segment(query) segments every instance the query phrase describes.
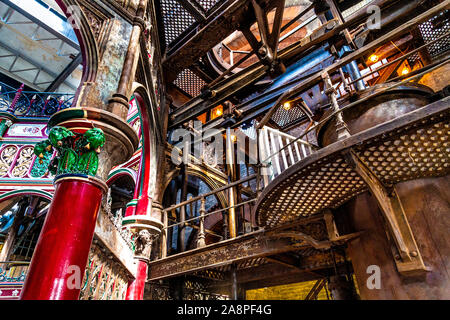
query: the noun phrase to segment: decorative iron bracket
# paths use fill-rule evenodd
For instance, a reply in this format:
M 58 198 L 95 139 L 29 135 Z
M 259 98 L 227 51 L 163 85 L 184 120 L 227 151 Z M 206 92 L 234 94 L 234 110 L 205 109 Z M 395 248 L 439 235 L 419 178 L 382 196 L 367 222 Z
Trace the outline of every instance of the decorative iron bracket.
M 411 229 L 404 211 L 403 207 L 396 191 L 395 187 L 388 191 L 378 178 L 362 160 L 357 155 L 351 148 L 344 153 L 347 163 L 352 166 L 365 182 L 372 194 L 376 199 L 385 219 L 395 245 L 393 253 L 398 271 L 401 275 L 409 276 L 420 275 L 430 270 L 424 264 L 423 260 Z

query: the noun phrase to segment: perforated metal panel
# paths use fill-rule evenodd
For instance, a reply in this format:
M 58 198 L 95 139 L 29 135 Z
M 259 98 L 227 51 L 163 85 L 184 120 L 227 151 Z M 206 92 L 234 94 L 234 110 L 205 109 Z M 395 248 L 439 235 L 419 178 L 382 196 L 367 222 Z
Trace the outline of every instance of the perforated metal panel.
M 174 84 L 193 97 L 197 96 L 201 93 L 201 89 L 206 83 L 189 69 L 185 69 L 178 75 L 176 81 L 175 79 Z
M 198 3 L 207 11 L 211 9 L 215 4 L 221 1 L 222 0 L 197 0 Z
M 273 227 L 296 219 L 301 216 L 306 217 L 316 213 L 323 208 L 337 207 L 354 196 L 366 190 L 364 183 L 360 177 L 347 164 L 342 158 L 329 157 L 321 160 L 287 178 L 285 183 L 275 188 L 272 193 L 273 199 L 268 200 L 264 207 L 260 208 L 261 220 L 265 226 Z
M 193 24 L 196 20 L 175 0 L 160 0 L 162 14 L 164 26 L 165 38 L 166 44 L 168 45 L 179 36 Z
M 439 15 L 418 26 L 422 34 L 424 42 L 428 43 L 444 35 L 450 31 L 450 22 L 447 14 L 447 17 L 444 12 Z M 428 50 L 431 57 L 434 58 L 442 54 L 450 49 L 450 38 L 447 37 L 429 46 Z
M 296 105 L 294 105 L 291 109 L 287 110 L 286 111 L 283 107 L 279 107 L 272 117 L 271 119 L 280 127 L 283 128 L 287 126 L 305 116 L 305 115 L 300 108 Z
M 390 184 L 400 182 L 406 180 L 443 175 L 448 169 L 450 165 L 450 161 L 449 132 L 450 128 L 449 123 L 439 122 L 427 128 L 422 128 L 407 134 L 403 134 L 392 138 L 381 143 L 375 143 L 370 147 L 364 151 L 360 150 L 360 157 L 368 166 L 381 180 L 385 184 Z

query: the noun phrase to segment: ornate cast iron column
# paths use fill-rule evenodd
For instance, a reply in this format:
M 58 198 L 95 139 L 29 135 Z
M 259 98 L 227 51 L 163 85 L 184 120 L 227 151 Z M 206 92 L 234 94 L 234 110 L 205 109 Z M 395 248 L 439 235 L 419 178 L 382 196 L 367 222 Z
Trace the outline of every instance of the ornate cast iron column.
M 137 261 L 137 267 L 136 278 L 130 282 L 128 287 L 126 296 L 126 300 L 142 300 L 143 298 L 145 286 L 148 270 L 148 263 L 150 259 L 151 254 L 154 241 L 159 237 L 159 234 L 152 233 L 145 229 L 142 229 L 138 234 L 135 242 L 136 246 L 135 251 L 135 258 Z
M 34 153 L 41 161 L 56 151 L 56 156 L 49 165 L 49 170 L 54 176 L 55 193 L 35 250 L 22 294 L 21 300 L 78 300 L 82 280 L 94 232 L 96 220 L 103 194 L 107 192 L 106 177 L 112 166 L 125 161 L 131 156 L 137 146 L 137 138 L 132 128 L 121 119 L 101 109 L 87 108 L 70 108 L 57 113 L 49 120 L 49 139 L 35 145 Z

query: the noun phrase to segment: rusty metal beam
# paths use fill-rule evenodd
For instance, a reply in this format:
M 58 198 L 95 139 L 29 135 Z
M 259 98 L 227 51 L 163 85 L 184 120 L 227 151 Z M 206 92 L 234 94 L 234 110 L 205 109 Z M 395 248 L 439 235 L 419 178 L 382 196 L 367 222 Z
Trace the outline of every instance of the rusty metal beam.
M 351 165 L 355 170 L 363 179 L 376 199 L 386 221 L 398 252 L 394 254 L 399 272 L 405 275 L 416 274 L 420 274 L 429 271 L 424 263 L 407 218 L 400 200 L 394 186 L 391 190 L 387 190 L 378 178 L 362 160 L 358 156 L 355 152 L 349 150 L 344 153 L 347 163 Z
M 306 247 L 306 245 L 298 242 L 287 239 L 272 239 L 264 236 L 264 231 L 262 231 L 228 240 L 202 248 L 192 250 L 188 252 L 178 254 L 162 259 L 154 261 L 149 264 L 150 269 L 149 276 L 151 281 L 185 274 L 230 264 L 245 260 L 268 256 L 299 249 L 301 247 Z
M 215 85 L 211 90 L 215 93 L 212 97 L 207 99 L 200 97 L 196 97 L 174 112 L 171 116 L 171 120 L 170 127 L 173 128 L 207 111 L 216 105 L 224 101 L 242 88 L 251 84 L 259 79 L 266 74 L 268 67 L 259 62 L 252 66 Z M 367 45 L 352 53 L 326 69 L 330 75 L 341 67 L 365 55 L 366 53 L 374 50 L 384 43 L 413 29 L 419 24 L 431 18 L 438 13 L 450 7 L 450 2 L 447 0 L 412 19 L 406 23 L 391 31 Z M 356 17 L 340 25 L 336 25 L 325 33 L 325 31 L 328 27 L 324 26 L 308 37 L 285 48 L 278 53 L 280 61 L 285 61 L 304 52 L 325 41 L 330 41 L 333 37 L 338 36 L 344 30 L 352 26 L 363 17 Z M 293 95 L 315 85 L 321 81 L 321 72 L 317 72 L 306 80 L 302 81 L 292 90 L 291 94 Z
M 237 29 L 240 22 L 252 16 L 252 12 L 247 5 L 248 0 L 240 0 L 232 1 L 228 1 L 213 13 L 198 27 L 198 31 L 189 39 L 180 45 L 176 44 L 173 45 L 175 49 L 171 52 L 169 52 L 167 57 L 163 62 L 164 67 L 169 73 L 168 82 L 172 82 L 175 78 L 177 73 L 191 65 L 215 46 L 220 40 L 225 38 Z
M 335 273 L 331 256 L 327 253 L 320 252 L 314 255 L 299 259 L 299 263 L 296 269 L 287 267 L 273 263 L 267 264 L 249 269 L 239 270 L 237 274 L 237 280 L 239 284 L 247 290 L 265 287 L 316 280 Z M 342 256 L 336 255 L 337 268 L 338 272 L 346 272 L 346 266 L 343 264 L 344 260 Z M 216 284 L 216 286 L 220 286 L 220 284 Z

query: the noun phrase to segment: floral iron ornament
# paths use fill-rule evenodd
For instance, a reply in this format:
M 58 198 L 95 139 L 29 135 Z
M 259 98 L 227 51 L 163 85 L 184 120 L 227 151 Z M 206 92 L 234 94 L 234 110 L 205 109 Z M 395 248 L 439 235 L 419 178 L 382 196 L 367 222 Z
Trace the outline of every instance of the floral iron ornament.
M 34 149 L 34 152 L 38 157 L 41 164 L 45 158 L 52 154 L 56 150 L 58 155 L 50 162 L 48 170 L 54 175 L 67 174 L 84 174 L 92 176 L 96 175 L 98 168 L 98 154 L 105 141 L 105 137 L 103 131 L 97 128 L 90 129 L 83 134 L 74 133 L 66 128 L 58 126 L 55 126 L 50 130 L 48 139 L 37 144 Z

